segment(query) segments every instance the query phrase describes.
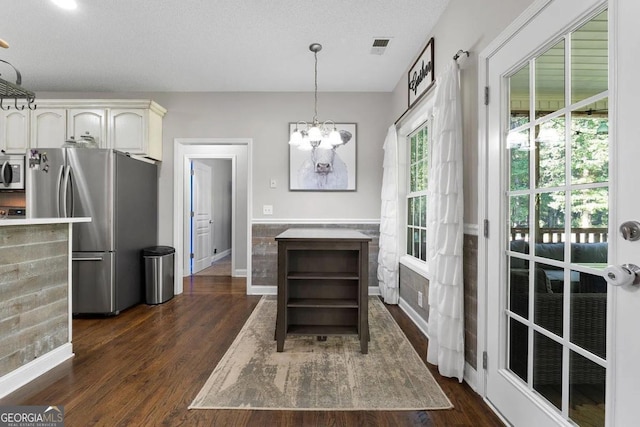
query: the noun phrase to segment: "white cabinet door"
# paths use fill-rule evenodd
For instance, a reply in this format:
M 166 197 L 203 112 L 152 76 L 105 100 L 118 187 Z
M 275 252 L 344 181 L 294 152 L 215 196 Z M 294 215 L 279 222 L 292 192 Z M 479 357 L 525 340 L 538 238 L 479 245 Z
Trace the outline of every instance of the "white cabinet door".
M 82 136 L 88 134 L 93 137 L 100 148 L 107 148 L 106 109 L 67 109 L 67 134 L 69 137 L 74 136 L 76 140 Z
M 31 112 L 30 129 L 31 127 L 30 138 L 30 148 L 61 148 L 67 138 L 66 127 L 66 117 L 67 119 L 66 109 L 62 108 L 39 108 Z
M 149 114 L 148 110 L 136 109 L 110 109 L 108 132 L 109 136 L 109 147 L 117 150 L 134 154 L 144 155 L 147 154 L 148 140 L 148 120 Z
M 5 150 L 6 153 L 24 154 L 28 148 L 29 114 L 29 110 L 12 110 L 4 111 L 0 115 L 0 149 Z

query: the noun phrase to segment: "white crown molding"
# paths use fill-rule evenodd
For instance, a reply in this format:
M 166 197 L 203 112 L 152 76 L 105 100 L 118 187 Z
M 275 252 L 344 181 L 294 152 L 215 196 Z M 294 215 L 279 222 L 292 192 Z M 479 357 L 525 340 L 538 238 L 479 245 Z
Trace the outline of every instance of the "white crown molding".
M 44 99 L 36 98 L 36 104 L 38 108 L 110 108 L 133 109 L 149 109 L 162 116 L 166 114 L 167 110 L 152 100 L 138 99 Z

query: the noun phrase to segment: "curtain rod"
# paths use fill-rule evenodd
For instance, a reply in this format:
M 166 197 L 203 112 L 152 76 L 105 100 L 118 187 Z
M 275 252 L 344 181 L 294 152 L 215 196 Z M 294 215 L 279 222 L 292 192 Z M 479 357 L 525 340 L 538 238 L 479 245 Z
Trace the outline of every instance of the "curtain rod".
M 454 60 L 457 60 L 462 54 L 466 54 L 467 57 L 469 57 L 469 51 L 466 51 L 461 49 L 457 51 L 457 52 L 453 57 Z

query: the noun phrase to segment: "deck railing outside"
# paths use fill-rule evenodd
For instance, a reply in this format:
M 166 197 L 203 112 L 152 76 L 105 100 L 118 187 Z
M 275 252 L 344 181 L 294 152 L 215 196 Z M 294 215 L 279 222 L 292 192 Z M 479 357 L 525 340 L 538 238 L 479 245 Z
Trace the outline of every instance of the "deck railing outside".
M 591 243 L 608 242 L 608 228 L 571 228 L 571 243 Z M 536 239 L 536 242 L 542 242 L 546 243 L 557 242 L 565 242 L 565 228 L 544 228 L 539 230 L 540 238 Z M 529 234 L 530 228 L 516 227 L 511 228 L 511 240 L 521 240 L 519 239 L 530 241 Z

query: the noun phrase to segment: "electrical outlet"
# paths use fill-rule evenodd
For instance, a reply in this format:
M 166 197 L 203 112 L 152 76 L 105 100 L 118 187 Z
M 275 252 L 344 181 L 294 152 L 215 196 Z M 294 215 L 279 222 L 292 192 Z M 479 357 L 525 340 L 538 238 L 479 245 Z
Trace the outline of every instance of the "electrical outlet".
M 271 205 L 263 205 L 263 214 L 266 215 L 273 215 L 273 206 Z
M 419 307 L 423 307 L 423 293 L 419 291 L 418 294 L 418 305 Z

